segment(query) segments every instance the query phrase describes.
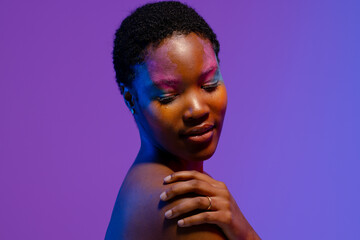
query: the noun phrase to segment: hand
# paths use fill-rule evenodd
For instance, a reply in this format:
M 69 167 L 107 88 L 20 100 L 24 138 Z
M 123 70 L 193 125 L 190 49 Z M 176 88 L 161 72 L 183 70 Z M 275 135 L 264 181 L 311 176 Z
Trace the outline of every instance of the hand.
M 198 209 L 205 210 L 202 212 L 178 221 L 178 227 L 185 227 L 207 223 L 218 225 L 229 239 L 260 239 L 245 218 L 224 183 L 216 180 L 205 174 L 195 171 L 179 171 L 181 172 L 176 172 L 164 178 L 164 184 L 175 183 L 160 195 L 161 200 L 167 201 L 177 196 L 189 193 L 194 193 L 199 195 L 193 198 L 189 198 L 185 201 L 169 210 L 165 214 L 166 218 L 171 219 Z

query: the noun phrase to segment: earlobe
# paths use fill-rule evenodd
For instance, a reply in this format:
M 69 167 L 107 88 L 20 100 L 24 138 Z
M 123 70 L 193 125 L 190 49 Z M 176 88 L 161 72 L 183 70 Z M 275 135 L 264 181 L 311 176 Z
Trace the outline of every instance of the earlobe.
M 133 95 L 127 87 L 122 84 L 120 85 L 120 89 L 122 92 L 124 97 L 125 103 L 133 115 L 135 113 L 134 106 L 135 108 L 134 97 Z

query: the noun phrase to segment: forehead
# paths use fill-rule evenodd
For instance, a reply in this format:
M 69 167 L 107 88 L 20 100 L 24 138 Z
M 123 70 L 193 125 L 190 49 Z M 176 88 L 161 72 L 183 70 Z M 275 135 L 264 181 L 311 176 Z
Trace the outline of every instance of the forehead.
M 145 65 L 152 82 L 156 84 L 166 79 L 171 80 L 186 80 L 199 77 L 203 72 L 212 67 L 216 67 L 217 63 L 215 54 L 212 45 L 209 40 L 204 39 L 193 33 L 186 35 L 174 35 L 164 40 L 156 47 L 150 47 L 145 58 Z

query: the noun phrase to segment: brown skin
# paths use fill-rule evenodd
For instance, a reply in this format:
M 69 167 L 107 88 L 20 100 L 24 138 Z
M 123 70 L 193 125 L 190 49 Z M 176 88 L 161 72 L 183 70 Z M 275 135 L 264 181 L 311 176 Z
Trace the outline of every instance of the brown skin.
M 164 40 L 156 47 L 149 46 L 144 64 L 135 66 L 136 75 L 132 88 L 125 88 L 125 99 L 129 108 L 133 108 L 141 139 L 141 147 L 137 157 L 126 177 L 119 193 L 107 234 L 106 239 L 248 239 L 260 239 L 245 218 L 224 183 L 215 180 L 203 172 L 203 161 L 211 157 L 215 151 L 220 135 L 227 104 L 226 91 L 211 43 L 195 34 L 185 35 L 174 35 Z M 186 135 L 188 131 L 203 125 L 212 126 L 210 133 L 199 138 Z M 211 197 L 211 208 L 207 210 L 210 202 L 206 196 Z

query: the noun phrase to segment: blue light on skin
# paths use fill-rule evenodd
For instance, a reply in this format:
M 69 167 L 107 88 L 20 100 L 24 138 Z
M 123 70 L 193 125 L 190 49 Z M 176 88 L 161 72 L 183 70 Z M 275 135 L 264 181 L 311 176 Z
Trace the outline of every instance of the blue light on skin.
M 111 225 L 116 226 L 118 222 L 126 224 L 127 209 L 136 211 L 136 207 L 132 208 L 122 203 L 136 203 L 148 206 L 152 200 L 158 205 L 159 197 L 153 198 L 154 192 L 145 192 L 155 187 L 156 196 L 164 190 L 162 179 L 173 172 L 187 170 L 195 170 L 203 173 L 203 161 L 210 158 L 216 150 L 221 131 L 227 103 L 227 95 L 216 57 L 211 43 L 192 33 L 187 35 L 169 37 L 156 47 L 149 51 L 144 63 L 134 66 L 135 76 L 132 88 L 126 90 L 131 95 L 132 105 L 135 111 L 134 116 L 141 136 L 141 147 L 132 167 L 124 181 L 123 185 L 129 186 L 128 184 L 141 188 L 140 199 L 136 191 L 136 197 L 132 198 L 127 191 L 129 187 L 119 193 L 117 207 L 114 208 L 115 215 Z M 198 142 L 192 140 L 191 136 L 184 136 L 184 133 L 204 125 L 212 126 L 212 131 L 208 131 L 206 139 Z M 167 96 L 175 94 L 174 99 L 166 104 L 159 102 L 159 97 Z M 160 87 L 156 83 L 165 79 L 169 80 L 164 86 Z M 145 187 L 150 183 L 152 188 Z M 142 197 L 148 196 L 149 200 Z M 153 214 L 157 214 L 156 210 Z
M 140 152 L 145 148 L 150 152 L 158 151 L 170 154 L 170 157 L 185 166 L 189 163 L 200 164 L 198 170 L 202 171 L 202 161 L 210 158 L 215 151 L 220 135 L 227 102 L 226 91 L 215 54 L 211 43 L 194 34 L 174 36 L 165 40 L 159 45 L 148 50 L 144 63 L 134 66 L 135 77 L 131 91 L 134 99 L 135 119 L 139 129 L 141 140 L 141 147 Z M 181 134 L 196 126 L 204 125 L 215 125 L 213 137 L 206 142 L 194 143 L 183 138 Z M 186 120 L 189 116 L 197 121 L 190 123 Z M 148 158 L 157 159 L 153 155 Z
M 185 91 L 185 87 L 180 80 L 174 79 L 170 79 L 169 81 L 163 82 L 157 86 L 151 79 L 149 72 L 145 63 L 141 64 L 138 64 L 134 66 L 138 83 L 140 83 L 145 87 L 139 88 L 141 89 L 137 94 L 143 96 L 138 100 L 140 100 L 139 105 L 147 107 L 153 101 L 157 101 L 161 102 L 161 99 L 177 96 L 181 94 Z M 208 88 L 217 87 L 220 83 L 224 83 L 218 63 L 216 60 L 217 64 L 215 73 L 211 70 L 206 73 L 204 77 L 200 77 L 198 82 L 200 87 L 204 89 Z

